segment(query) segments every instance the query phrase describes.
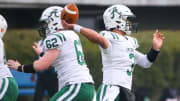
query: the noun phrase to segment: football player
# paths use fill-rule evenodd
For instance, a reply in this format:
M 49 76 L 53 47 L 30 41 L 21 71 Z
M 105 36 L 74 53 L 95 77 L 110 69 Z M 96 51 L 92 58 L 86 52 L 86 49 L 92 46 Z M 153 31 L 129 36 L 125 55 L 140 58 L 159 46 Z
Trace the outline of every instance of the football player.
M 52 65 L 55 69 L 57 73 L 58 77 L 59 87 L 59 91 L 49 100 L 52 101 L 92 101 L 96 99 L 95 96 L 95 89 L 93 84 L 94 82 L 87 66 L 85 61 L 83 52 L 80 40 L 77 34 L 74 32 L 70 30 L 63 30 L 63 28 L 61 22 L 61 12 L 63 8 L 58 6 L 55 6 L 45 9 L 40 18 L 41 25 L 39 29 L 39 32 L 46 37 L 43 44 L 46 51 L 43 53 L 39 51 L 39 55 L 42 56 L 39 60 L 35 61 L 31 64 L 28 64 L 22 65 L 17 61 L 12 60 L 8 60 L 8 66 L 18 71 L 23 72 L 29 73 L 41 71 L 51 66 L 49 65 Z
M 17 95 L 18 97 L 18 86 L 9 69 L 6 63 L 6 58 L 4 46 L 3 40 L 2 40 L 5 33 L 7 29 L 7 23 L 5 19 L 1 14 L 0 17 L 0 101 L 16 101 Z
M 52 97 L 58 90 L 58 84 L 57 73 L 56 73 L 54 68 L 52 67 L 51 67 L 47 68 L 47 69 L 37 73 L 36 72 L 37 76 L 37 81 L 35 78 L 35 74 L 36 73 L 32 74 L 31 79 L 32 81 L 36 81 L 36 85 L 35 90 L 34 97 L 33 101 L 43 101 L 44 91 L 47 90 L 49 98 L 50 97 Z M 39 43 L 35 42 L 34 43 L 32 47 L 36 54 L 40 54 L 38 52 L 44 52 L 44 48 L 43 44 L 44 38 L 43 36 L 42 39 L 37 42 Z M 38 56 L 38 60 L 39 59 L 42 57 Z M 39 49 L 43 49 L 41 50 L 39 51 Z M 48 83 L 51 82 L 50 84 Z
M 127 6 L 118 4 L 117 5 L 113 5 L 106 9 L 103 15 L 104 25 L 105 23 L 106 30 L 100 32 L 100 34 L 93 30 L 88 28 L 86 28 L 76 24 L 69 24 L 64 21 L 62 23 L 64 28 L 69 29 L 73 29 L 77 32 L 81 33 L 83 35 L 88 39 L 93 42 L 99 44 L 100 49 L 102 57 L 103 71 L 103 81 L 97 92 L 97 101 L 134 101 L 135 99 L 134 94 L 131 93 L 132 79 L 132 75 L 134 68 L 135 64 L 137 64 L 145 68 L 149 68 L 155 60 L 163 44 L 164 37 L 157 29 L 155 33 L 154 32 L 153 42 L 153 46 L 149 52 L 145 55 L 136 50 L 139 47 L 138 42 L 134 37 L 129 36 L 132 32 L 136 32 L 137 27 L 137 23 L 134 23 L 133 20 L 135 16 L 132 12 Z

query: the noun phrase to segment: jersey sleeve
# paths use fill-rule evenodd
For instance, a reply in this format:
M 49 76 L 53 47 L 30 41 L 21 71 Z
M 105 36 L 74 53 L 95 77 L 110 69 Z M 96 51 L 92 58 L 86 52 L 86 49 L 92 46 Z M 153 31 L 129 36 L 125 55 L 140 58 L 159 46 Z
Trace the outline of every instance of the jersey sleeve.
M 135 51 L 135 55 L 136 63 L 142 67 L 144 68 L 148 68 L 153 64 L 148 60 L 147 55 L 144 54 L 136 50 Z
M 106 31 L 101 31 L 100 34 L 102 36 L 108 40 L 108 48 L 106 49 L 104 49 L 100 46 L 99 46 L 101 50 L 103 50 L 104 53 L 107 53 L 111 51 L 112 47 L 112 42 L 113 38 L 110 32 Z
M 111 32 L 106 31 L 102 31 L 101 30 L 100 35 L 104 37 L 109 41 L 111 41 L 113 38 L 113 34 L 112 36 Z
M 54 49 L 56 49 L 61 50 L 61 49 L 63 45 L 64 40 L 63 37 L 57 34 L 51 34 L 53 35 L 49 35 L 44 41 L 44 46 L 45 50 Z

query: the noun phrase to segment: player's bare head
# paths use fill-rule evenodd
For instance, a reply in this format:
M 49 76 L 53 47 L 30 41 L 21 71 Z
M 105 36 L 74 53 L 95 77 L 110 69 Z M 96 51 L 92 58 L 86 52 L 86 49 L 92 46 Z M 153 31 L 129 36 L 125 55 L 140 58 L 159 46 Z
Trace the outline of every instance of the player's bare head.
M 40 18 L 40 22 L 39 29 L 38 29 L 41 36 L 45 37 L 46 36 L 49 34 L 57 32 L 59 29 L 63 29 L 63 27 L 61 23 L 61 13 L 63 9 L 62 7 L 58 6 L 53 6 L 46 8 L 43 12 Z
M 135 20 L 135 15 L 133 13 L 127 6 L 118 4 L 117 5 L 113 5 L 106 9 L 103 15 L 103 18 L 105 26 L 107 30 L 117 29 L 122 31 L 129 35 L 133 32 L 136 32 L 137 30 L 137 25 L 138 25 L 137 23 L 133 23 L 134 18 Z
M 0 14 L 0 38 L 4 38 L 3 37 L 6 32 L 8 25 L 7 27 L 7 22 L 5 18 Z

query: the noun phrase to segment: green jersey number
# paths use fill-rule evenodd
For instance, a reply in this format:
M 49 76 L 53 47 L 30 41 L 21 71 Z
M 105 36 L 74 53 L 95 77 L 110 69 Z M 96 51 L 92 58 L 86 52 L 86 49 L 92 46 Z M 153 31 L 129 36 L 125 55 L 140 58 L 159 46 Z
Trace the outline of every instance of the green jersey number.
M 48 49 L 53 48 L 58 46 L 57 41 L 57 39 L 55 38 L 50 39 L 52 40 L 46 40 L 46 46 Z
M 77 57 L 78 64 L 83 65 L 87 64 L 85 62 L 85 61 L 83 52 L 80 40 L 74 40 L 74 44 Z
M 130 53 L 129 56 L 129 60 L 130 58 L 132 62 L 131 69 L 127 69 L 127 75 L 131 76 L 134 69 L 135 63 L 135 57 L 134 53 Z

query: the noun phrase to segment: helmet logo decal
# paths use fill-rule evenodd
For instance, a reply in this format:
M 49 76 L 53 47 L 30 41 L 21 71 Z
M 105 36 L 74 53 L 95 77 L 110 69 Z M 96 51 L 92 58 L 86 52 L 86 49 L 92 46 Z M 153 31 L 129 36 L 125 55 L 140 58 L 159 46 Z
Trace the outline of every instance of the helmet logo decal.
M 58 9 L 54 9 L 50 14 L 48 17 L 49 18 L 53 15 L 56 17 L 60 17 L 56 14 L 58 14 Z
M 1 28 L 1 32 L 4 32 L 5 29 L 3 28 Z
M 114 19 L 115 15 L 115 13 L 120 15 L 121 17 L 121 13 L 119 12 L 118 11 L 117 7 L 115 7 L 112 9 L 111 16 L 112 14 L 111 19 Z

